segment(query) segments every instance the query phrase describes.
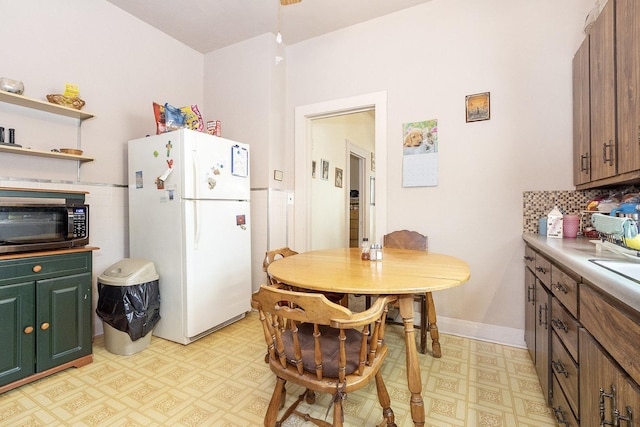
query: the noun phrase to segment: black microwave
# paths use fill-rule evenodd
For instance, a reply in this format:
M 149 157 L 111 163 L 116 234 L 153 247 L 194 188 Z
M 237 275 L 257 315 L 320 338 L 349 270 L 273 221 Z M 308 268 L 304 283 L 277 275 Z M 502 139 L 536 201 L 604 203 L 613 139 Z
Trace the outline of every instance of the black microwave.
M 89 242 L 89 206 L 82 204 L 2 204 L 0 208 L 0 254 L 81 247 L 86 246 Z

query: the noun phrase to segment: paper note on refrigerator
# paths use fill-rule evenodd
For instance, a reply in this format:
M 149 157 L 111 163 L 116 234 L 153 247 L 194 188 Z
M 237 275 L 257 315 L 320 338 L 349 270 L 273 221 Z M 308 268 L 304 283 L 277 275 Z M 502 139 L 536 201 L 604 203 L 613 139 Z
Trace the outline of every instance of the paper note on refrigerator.
M 232 168 L 231 173 L 236 176 L 247 177 L 248 175 L 248 150 L 237 145 L 236 145 L 231 148 L 232 152 Z

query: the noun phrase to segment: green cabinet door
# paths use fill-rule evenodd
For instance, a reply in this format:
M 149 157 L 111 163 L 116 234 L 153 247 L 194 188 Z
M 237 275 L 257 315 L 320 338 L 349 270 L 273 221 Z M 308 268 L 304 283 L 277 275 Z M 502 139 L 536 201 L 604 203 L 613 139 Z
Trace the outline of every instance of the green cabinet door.
M 7 384 L 35 373 L 35 363 L 34 359 L 36 334 L 34 319 L 35 308 L 34 282 L 24 282 L 0 287 L 0 386 Z
M 37 342 L 36 363 L 37 371 L 40 372 L 92 353 L 92 317 L 91 313 L 92 299 L 92 278 L 91 273 L 78 274 L 35 281 L 37 311 L 36 312 Z

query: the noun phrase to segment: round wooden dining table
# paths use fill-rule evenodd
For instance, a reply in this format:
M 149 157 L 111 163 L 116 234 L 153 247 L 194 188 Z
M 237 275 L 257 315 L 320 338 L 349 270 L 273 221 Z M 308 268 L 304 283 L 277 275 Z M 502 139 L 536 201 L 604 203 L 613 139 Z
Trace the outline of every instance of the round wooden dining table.
M 301 288 L 319 291 L 365 295 L 397 295 L 404 326 L 408 388 L 411 394 L 410 400 L 411 414 L 415 426 L 424 426 L 425 416 L 420 369 L 414 334 L 414 294 L 439 291 L 457 286 L 470 280 L 470 267 L 463 261 L 455 257 L 422 251 L 387 248 L 383 250 L 383 259 L 375 261 L 361 260 L 360 248 L 341 248 L 306 252 L 280 259 L 270 264 L 267 272 L 277 280 Z

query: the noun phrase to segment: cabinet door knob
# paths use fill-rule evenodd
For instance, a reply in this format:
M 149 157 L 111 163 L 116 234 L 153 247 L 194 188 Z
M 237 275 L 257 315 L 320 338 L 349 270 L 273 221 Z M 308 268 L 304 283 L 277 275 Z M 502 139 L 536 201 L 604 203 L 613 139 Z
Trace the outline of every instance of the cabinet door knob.
M 42 266 L 40 265 L 35 265 L 32 269 L 33 272 L 36 273 L 40 272 L 42 270 Z
M 41 330 L 47 330 L 50 326 L 51 325 L 47 322 L 44 322 L 41 326 Z
M 564 287 L 562 283 L 558 282 L 554 287 L 556 290 L 562 292 L 566 294 L 568 293 L 568 291 L 566 287 Z
M 34 330 L 33 326 L 27 326 L 29 327 L 25 327 L 24 332 L 26 334 L 31 334 Z

